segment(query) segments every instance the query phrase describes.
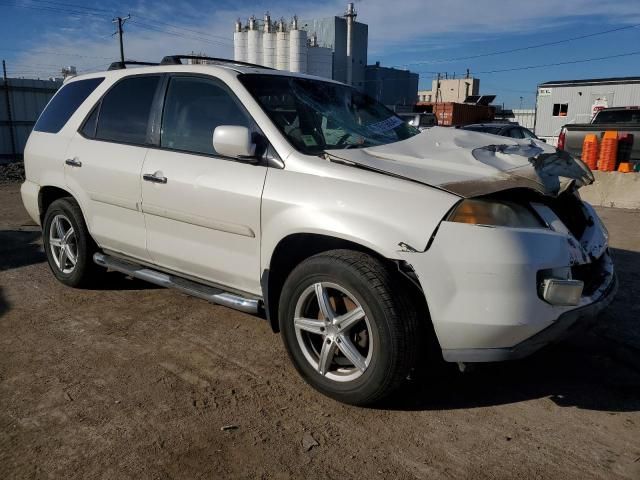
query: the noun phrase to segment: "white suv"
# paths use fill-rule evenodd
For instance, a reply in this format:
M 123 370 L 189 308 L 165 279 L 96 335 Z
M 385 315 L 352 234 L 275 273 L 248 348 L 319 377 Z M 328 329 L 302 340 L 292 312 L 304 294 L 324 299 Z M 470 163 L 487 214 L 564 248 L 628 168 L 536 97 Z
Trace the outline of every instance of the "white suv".
M 26 178 L 21 198 L 32 218 L 42 225 L 46 254 L 54 275 L 67 286 L 82 286 L 97 279 L 107 268 L 186 292 L 219 304 L 265 316 L 275 332 L 280 331 L 291 360 L 305 380 L 318 390 L 344 402 L 367 405 L 389 394 L 404 380 L 428 345 L 437 345 L 445 361 L 462 363 L 496 361 L 522 357 L 549 343 L 582 318 L 592 317 L 612 299 L 616 286 L 605 229 L 593 209 L 579 199 L 577 188 L 594 180 L 590 171 L 579 161 L 540 142 L 437 127 L 421 133 L 386 108 L 349 86 L 328 80 L 211 58 L 208 65 L 181 65 L 181 57 L 166 57 L 160 65 L 118 69 L 76 77 L 66 82 L 39 118 L 25 150 Z

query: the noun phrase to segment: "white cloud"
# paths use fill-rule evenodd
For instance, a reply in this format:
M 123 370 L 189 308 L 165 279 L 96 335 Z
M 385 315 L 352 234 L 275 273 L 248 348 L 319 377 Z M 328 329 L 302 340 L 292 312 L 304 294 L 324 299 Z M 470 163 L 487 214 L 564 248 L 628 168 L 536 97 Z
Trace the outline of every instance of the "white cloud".
M 539 0 L 535 2 L 520 0 L 403 0 L 392 2 L 388 0 L 363 0 L 356 3 L 358 20 L 369 25 L 370 54 L 388 52 L 390 46 L 401 48 L 403 52 L 414 53 L 418 60 L 427 58 L 431 52 L 442 47 L 439 38 L 444 34 L 459 33 L 467 41 L 495 34 L 543 32 L 547 28 L 577 21 L 587 15 L 599 16 L 605 22 L 640 23 L 640 2 L 631 0 Z M 211 56 L 231 57 L 233 24 L 237 17 L 245 19 L 252 14 L 259 16 L 267 10 L 271 10 L 272 18 L 289 17 L 295 13 L 304 18 L 343 14 L 346 4 L 344 0 L 331 0 L 325 3 L 305 4 L 291 0 L 274 3 L 264 1 L 241 4 L 235 9 L 210 7 L 210 11 L 202 11 L 202 6 L 181 2 L 141 1 L 132 12 L 133 21 L 125 26 L 125 55 L 129 59 L 158 61 L 165 55 L 175 53 L 203 52 Z M 117 39 L 107 34 L 113 29 L 108 17 L 103 21 L 92 18 L 69 22 L 64 32 L 44 32 L 33 48 L 24 52 L 18 60 L 24 70 L 39 71 L 44 76 L 54 74 L 49 64 L 76 65 L 80 70 L 101 68 L 109 64 L 109 59 L 116 60 L 119 55 Z M 74 54 L 79 56 L 67 56 L 38 53 L 41 49 L 62 54 Z M 182 28 L 177 30 L 155 22 L 168 22 Z M 213 36 L 202 36 L 192 30 L 200 31 Z M 148 28 L 173 31 L 176 35 Z M 227 37 L 226 42 L 214 36 Z

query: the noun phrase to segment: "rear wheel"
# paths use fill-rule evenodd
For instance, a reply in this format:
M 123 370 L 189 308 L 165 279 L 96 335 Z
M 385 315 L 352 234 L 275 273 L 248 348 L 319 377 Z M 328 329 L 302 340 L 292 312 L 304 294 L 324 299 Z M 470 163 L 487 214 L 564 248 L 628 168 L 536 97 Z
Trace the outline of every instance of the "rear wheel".
M 80 208 L 73 198 L 62 198 L 53 202 L 46 211 L 43 222 L 43 242 L 49 265 L 56 278 L 64 284 L 74 287 L 81 287 L 91 285 L 104 271 L 93 262 L 93 255 L 97 250 L 97 246 L 89 234 Z
M 296 267 L 286 280 L 280 299 L 280 327 L 287 350 L 295 366 L 305 380 L 320 392 L 343 402 L 360 405 L 370 404 L 387 396 L 395 390 L 407 376 L 415 361 L 418 346 L 417 313 L 407 294 L 394 286 L 395 276 L 380 260 L 364 253 L 346 250 L 334 250 L 311 257 Z

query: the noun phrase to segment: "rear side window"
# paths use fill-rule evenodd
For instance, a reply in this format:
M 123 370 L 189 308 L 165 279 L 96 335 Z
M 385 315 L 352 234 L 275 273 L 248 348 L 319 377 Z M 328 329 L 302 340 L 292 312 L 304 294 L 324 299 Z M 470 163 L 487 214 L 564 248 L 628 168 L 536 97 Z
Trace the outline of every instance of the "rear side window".
M 99 109 L 99 105 L 93 108 L 93 110 L 89 116 L 86 120 L 81 130 L 81 132 L 85 137 L 90 138 L 94 138 L 97 124 L 97 120 Z
M 76 110 L 97 87 L 105 78 L 90 78 L 92 79 L 80 80 L 68 83 L 62 87 L 49 103 L 39 118 L 34 128 L 35 131 L 51 133 L 55 133 L 59 132 Z
M 147 139 L 150 122 L 150 115 L 154 97 L 160 78 L 159 76 L 139 76 L 127 78 L 119 82 L 106 94 L 101 103 L 96 132 L 97 139 L 126 143 L 143 145 L 148 143 Z

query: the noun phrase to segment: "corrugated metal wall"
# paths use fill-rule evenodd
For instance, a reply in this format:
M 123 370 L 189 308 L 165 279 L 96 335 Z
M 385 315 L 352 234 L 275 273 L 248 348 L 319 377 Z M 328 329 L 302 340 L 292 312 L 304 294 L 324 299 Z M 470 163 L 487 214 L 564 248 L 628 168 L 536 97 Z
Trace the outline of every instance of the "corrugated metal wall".
M 592 116 L 591 112 L 595 98 L 607 96 L 608 107 L 640 105 L 640 83 L 630 83 L 628 84 L 606 84 L 563 86 L 541 85 L 538 90 L 535 132 L 537 136 L 553 140 L 557 137 L 563 125 L 571 123 L 588 123 Z M 553 110 L 554 104 L 564 104 L 568 104 L 567 116 L 553 116 Z
M 419 77 L 417 73 L 392 68 L 382 67 L 378 65 L 368 65 L 365 71 L 365 87 L 364 91 L 370 96 L 392 109 L 398 105 L 414 105 L 416 101 Z
M 6 87 L 0 79 L 0 162 L 22 158 L 27 139 L 37 119 L 49 100 L 61 85 L 62 81 L 57 81 L 22 79 L 11 79 L 7 80 L 12 120 L 10 124 L 6 99 Z M 13 129 L 15 140 L 16 155 L 12 152 L 11 129 Z

